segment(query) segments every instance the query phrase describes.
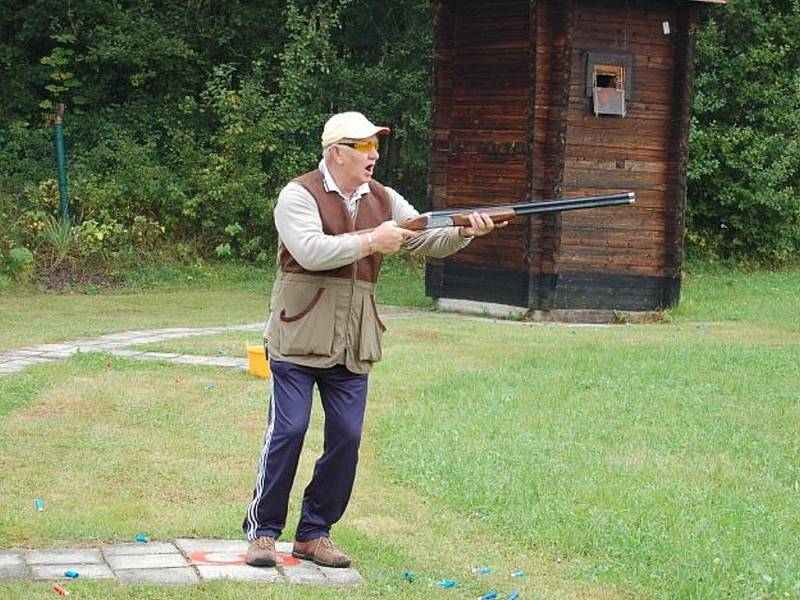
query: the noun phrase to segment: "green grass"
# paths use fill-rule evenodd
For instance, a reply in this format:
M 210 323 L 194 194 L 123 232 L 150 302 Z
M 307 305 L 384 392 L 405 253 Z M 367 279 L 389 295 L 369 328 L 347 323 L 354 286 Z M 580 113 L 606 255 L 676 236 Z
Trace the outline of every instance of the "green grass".
M 796 296 L 800 287 L 800 269 L 772 272 L 765 271 L 743 272 L 733 269 L 711 269 L 697 266 L 685 274 L 681 301 L 678 307 L 671 312 L 678 319 L 740 322 L 773 327 L 779 326 L 794 331 L 800 330 L 800 311 L 790 309 L 797 306 Z
M 475 598 L 487 590 L 522 591 L 522 598 L 800 598 L 800 334 L 797 272 L 743 274 L 700 271 L 685 277 L 684 301 L 667 324 L 602 327 L 480 321 L 430 316 L 389 322 L 384 361 L 374 371 L 358 478 L 350 509 L 333 534 L 355 558 L 366 585 L 345 592 L 351 598 Z M 51 547 L 125 541 L 142 532 L 160 540 L 181 536 L 238 537 L 242 511 L 248 502 L 264 425 L 265 383 L 242 372 L 127 361 L 98 355 L 82 355 L 0 379 L 0 538 L 4 547 Z M 128 588 L 87 580 L 69 585 L 84 598 L 339 598 L 343 592 L 312 587 L 221 582 L 183 588 Z M 317 405 L 301 463 L 286 534 L 290 538 L 302 490 L 321 447 L 321 421 Z M 175 340 L 156 348 L 208 354 L 228 343 L 233 352 L 252 332 Z M 0 584 L 0 598 L 51 598 L 53 592 L 44 583 Z M 175 315 L 160 300 L 177 290 L 142 293 L 139 297 L 148 319 L 167 320 Z M 447 577 L 459 580 L 459 589 L 443 591 L 432 584 Z M 494 569 L 478 579 L 469 570 L 481 564 Z M 420 576 L 414 584 L 406 584 L 400 575 L 409 569 Z M 33 497 L 45 498 L 45 512 L 33 511 Z M 80 316 L 74 326 L 95 327 L 90 316 Z M 49 296 L 53 315 L 65 296 Z M 527 575 L 513 581 L 508 574 L 519 568 Z M 235 287 L 216 291 L 222 296 L 242 291 Z M 0 343 L 9 344 L 7 330 L 0 328 Z
M 159 540 L 189 537 L 240 538 L 240 522 L 250 497 L 257 458 L 263 434 L 266 403 L 264 382 L 240 372 L 128 361 L 101 355 L 81 355 L 62 362 L 34 367 L 25 373 L 0 379 L 3 417 L 0 421 L 0 457 L 13 476 L 0 479 L 0 536 L 4 547 L 57 547 L 130 541 L 141 532 Z M 398 597 L 419 598 L 454 597 L 431 586 L 434 581 L 457 576 L 463 590 L 477 597 L 484 584 L 468 574 L 473 560 L 451 555 L 449 543 L 460 540 L 464 547 L 481 547 L 480 560 L 492 562 L 497 571 L 494 581 L 511 586 L 510 572 L 521 567 L 533 575 L 519 587 L 538 584 L 535 572 L 545 571 L 550 579 L 558 568 L 542 568 L 537 553 L 506 547 L 501 539 L 477 530 L 445 505 L 440 507 L 407 488 L 392 483 L 391 475 L 374 459 L 376 452 L 367 434 L 362 455 L 362 470 L 347 519 L 335 530 L 336 539 L 355 555 L 368 584 L 347 594 L 352 598 Z M 146 592 L 144 588 L 121 588 L 101 582 L 70 582 L 69 587 L 85 598 L 224 598 L 338 598 L 342 592 L 306 586 L 263 586 L 251 584 L 215 584 Z M 317 404 L 303 453 L 298 481 L 307 480 L 322 446 L 320 412 Z M 38 597 L 52 592 L 42 583 L 0 584 L 0 597 Z M 292 497 L 287 535 L 290 540 L 303 486 L 299 482 Z M 402 573 L 407 570 L 418 572 L 419 580 L 414 585 L 403 582 Z M 547 583 L 546 590 L 561 596 L 564 580 Z M 45 500 L 45 510 L 37 513 L 31 506 L 34 497 Z M 566 597 L 581 587 L 568 583 Z
M 498 327 L 469 324 L 447 332 L 432 321 L 419 321 L 405 329 L 391 352 L 393 371 L 408 377 L 413 365 L 403 358 L 434 331 L 440 336 L 431 343 L 442 353 L 463 338 L 481 339 L 480 350 L 463 350 L 442 360 L 427 355 L 426 360 L 450 366 L 378 421 L 379 451 L 400 481 L 486 522 L 486 528 L 573 562 L 576 579 L 604 581 L 637 596 L 667 598 L 757 597 L 798 593 L 800 560 L 800 476 L 797 432 L 800 428 L 800 334 L 785 335 L 782 342 L 765 345 L 743 339 L 731 343 L 729 332 L 655 326 L 602 329 Z
M 0 436 L 0 451 L 6 464 L 16 465 L 11 491 L 5 484 L 0 489 L 4 510 L 0 518 L 0 537 L 6 545 L 40 545 L 114 538 L 129 541 L 144 530 L 160 538 L 177 537 L 197 531 L 207 531 L 211 536 L 229 535 L 239 513 L 234 490 L 245 486 L 249 449 L 237 435 L 243 430 L 258 431 L 264 420 L 254 418 L 244 425 L 237 422 L 240 414 L 256 415 L 263 402 L 263 382 L 228 370 L 181 368 L 179 377 L 171 365 L 145 365 L 89 353 L 54 365 L 31 370 L 51 377 L 51 384 L 39 389 L 34 401 L 28 397 L 13 402 L 19 410 L 7 410 Z M 16 387 L 19 376 L 0 379 L 0 397 L 7 398 L 6 387 Z M 44 498 L 47 508 L 44 514 L 27 510 L 34 497 Z M 94 504 L 93 510 L 86 510 L 88 500 Z
M 177 269 L 173 266 L 140 271 L 130 278 L 130 287 L 110 290 L 94 290 L 90 293 L 9 293 L 0 295 L 0 352 L 29 345 L 61 341 L 119 331 L 169 327 L 190 327 L 243 324 L 265 320 L 274 273 L 271 269 L 262 270 L 223 263 Z M 392 257 L 385 265 L 377 300 L 405 306 L 430 307 L 432 302 L 425 297 L 421 263 Z

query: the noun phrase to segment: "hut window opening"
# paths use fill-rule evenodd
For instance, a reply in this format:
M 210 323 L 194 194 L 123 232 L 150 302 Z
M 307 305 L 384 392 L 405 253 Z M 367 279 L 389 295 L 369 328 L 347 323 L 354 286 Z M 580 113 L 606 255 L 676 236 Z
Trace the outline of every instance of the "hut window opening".
M 605 88 L 622 89 L 623 72 L 621 67 L 606 65 L 595 65 L 595 87 Z
M 595 115 L 605 114 L 624 117 L 626 113 L 624 81 L 624 70 L 622 66 L 613 65 L 597 64 L 594 69 L 593 103 Z
M 603 115 L 626 116 L 626 104 L 631 98 L 632 88 L 631 84 L 632 64 L 632 56 L 625 54 L 618 54 L 586 52 L 586 95 L 592 98 L 593 111 L 596 116 Z

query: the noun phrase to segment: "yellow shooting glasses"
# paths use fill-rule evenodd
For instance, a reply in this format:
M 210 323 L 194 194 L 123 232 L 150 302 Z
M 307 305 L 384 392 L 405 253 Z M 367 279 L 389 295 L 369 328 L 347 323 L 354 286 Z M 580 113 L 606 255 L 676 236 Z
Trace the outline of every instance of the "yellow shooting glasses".
M 378 152 L 379 147 L 379 142 L 375 140 L 369 140 L 371 141 L 349 142 L 337 142 L 338 146 L 339 145 L 347 146 L 361 153 L 368 154 L 372 151 Z

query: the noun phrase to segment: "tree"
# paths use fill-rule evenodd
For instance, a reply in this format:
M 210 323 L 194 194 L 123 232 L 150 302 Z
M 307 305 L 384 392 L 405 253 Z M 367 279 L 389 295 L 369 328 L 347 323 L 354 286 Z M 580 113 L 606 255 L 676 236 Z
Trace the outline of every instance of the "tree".
M 690 162 L 688 176 L 687 238 L 690 251 L 725 258 L 757 260 L 782 263 L 796 259 L 800 250 L 800 199 L 797 188 L 800 164 L 800 1 L 731 0 L 726 7 L 711 12 L 709 20 L 699 31 L 694 106 L 690 142 Z

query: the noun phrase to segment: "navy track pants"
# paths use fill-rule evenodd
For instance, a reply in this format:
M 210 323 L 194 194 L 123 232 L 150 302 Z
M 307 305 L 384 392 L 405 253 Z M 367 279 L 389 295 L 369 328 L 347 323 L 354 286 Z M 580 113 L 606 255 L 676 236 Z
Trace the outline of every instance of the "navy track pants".
M 250 541 L 263 536 L 279 538 L 285 526 L 290 493 L 310 418 L 313 387 L 318 386 L 325 416 L 323 454 L 316 462 L 312 479 L 305 489 L 301 514 L 295 537 L 299 542 L 329 535 L 330 527 L 341 518 L 347 506 L 354 483 L 368 387 L 368 375 L 354 374 L 342 365 L 326 368 L 313 368 L 271 359 L 270 393 L 267 429 L 261 453 L 252 501 L 248 507 L 243 526 L 244 534 Z

